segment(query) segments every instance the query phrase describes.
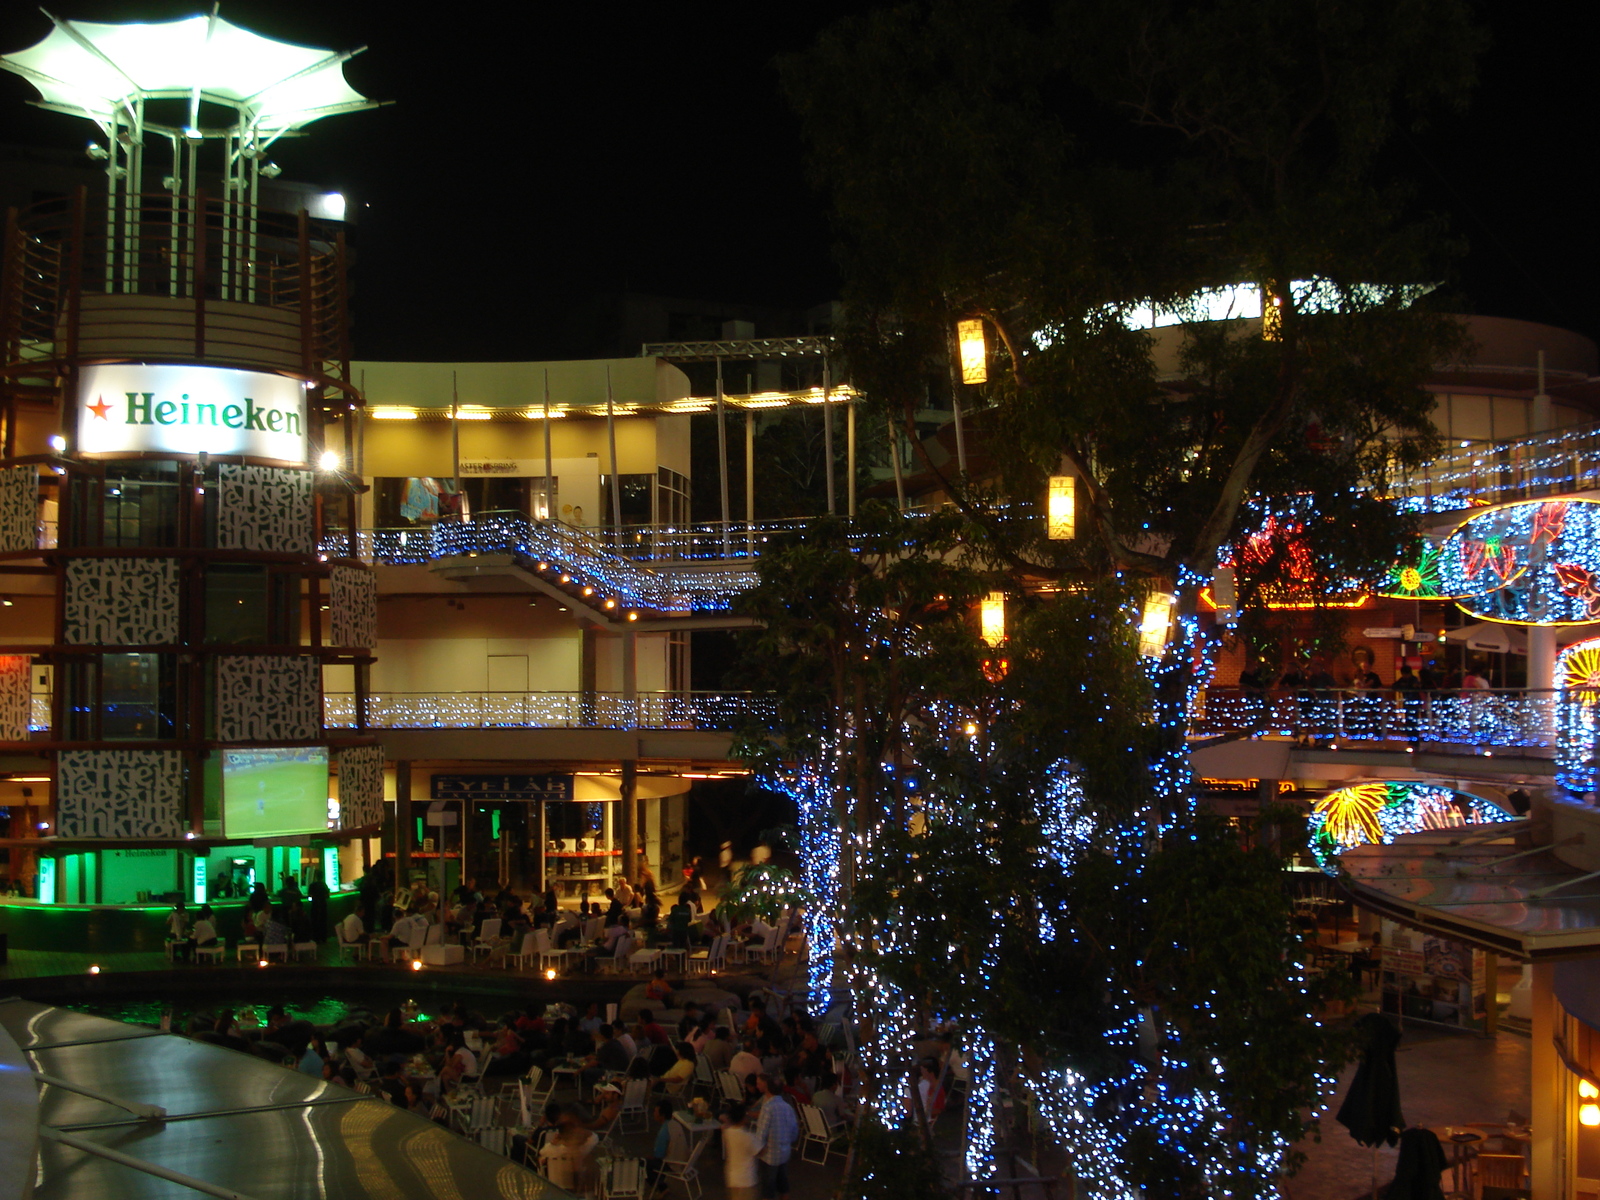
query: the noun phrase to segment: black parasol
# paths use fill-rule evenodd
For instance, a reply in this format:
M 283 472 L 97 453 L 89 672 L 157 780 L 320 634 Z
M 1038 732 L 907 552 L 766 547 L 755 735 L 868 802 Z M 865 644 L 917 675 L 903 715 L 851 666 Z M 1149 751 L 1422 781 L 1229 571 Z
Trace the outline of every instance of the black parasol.
M 1360 1065 L 1336 1117 L 1358 1143 L 1376 1148 L 1380 1143 L 1395 1145 L 1405 1124 L 1401 1110 L 1395 1053 L 1401 1035 L 1387 1019 L 1377 1013 L 1368 1013 L 1356 1022 L 1355 1028 L 1363 1046 Z

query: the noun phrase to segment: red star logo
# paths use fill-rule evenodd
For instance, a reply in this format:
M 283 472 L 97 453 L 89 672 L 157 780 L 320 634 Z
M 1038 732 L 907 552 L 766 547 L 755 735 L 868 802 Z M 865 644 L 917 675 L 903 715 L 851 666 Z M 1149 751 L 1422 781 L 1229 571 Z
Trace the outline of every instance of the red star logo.
M 106 403 L 102 397 L 97 397 L 96 403 L 87 407 L 89 411 L 93 413 L 99 420 L 108 420 L 107 416 L 112 406 Z

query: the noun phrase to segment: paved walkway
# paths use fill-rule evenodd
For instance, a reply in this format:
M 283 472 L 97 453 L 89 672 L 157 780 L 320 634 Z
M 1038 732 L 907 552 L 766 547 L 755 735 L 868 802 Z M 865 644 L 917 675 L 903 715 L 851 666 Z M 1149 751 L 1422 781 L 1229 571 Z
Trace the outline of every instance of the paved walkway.
M 1412 1025 L 1406 1028 L 1396 1058 L 1403 1112 L 1409 1124 L 1435 1127 L 1479 1121 L 1504 1121 L 1510 1109 L 1526 1116 L 1530 1111 L 1531 1043 L 1526 1037 L 1502 1030 L 1494 1039 Z M 1321 1140 L 1302 1144 L 1308 1160 L 1299 1173 L 1283 1182 L 1282 1193 L 1289 1200 L 1351 1200 L 1370 1195 L 1374 1168 L 1381 1189 L 1392 1179 L 1398 1150 L 1385 1146 L 1376 1153 L 1357 1144 L 1334 1118 L 1358 1066 L 1352 1062 L 1341 1074 L 1338 1089 L 1322 1120 Z

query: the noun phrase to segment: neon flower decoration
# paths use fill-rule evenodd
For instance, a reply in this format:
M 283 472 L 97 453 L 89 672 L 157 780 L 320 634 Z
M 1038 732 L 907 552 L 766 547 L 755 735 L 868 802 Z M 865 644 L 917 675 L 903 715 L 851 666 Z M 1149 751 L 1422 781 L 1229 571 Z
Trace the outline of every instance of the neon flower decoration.
M 1317 801 L 1308 820 L 1309 843 L 1321 869 L 1330 874 L 1337 874 L 1336 857 L 1345 851 L 1365 844 L 1390 844 L 1398 835 L 1432 829 L 1445 829 L 1513 820 L 1513 815 L 1482 798 L 1433 784 L 1389 781 L 1357 785 L 1333 791 Z
M 1600 502 L 1578 499 L 1518 502 L 1486 509 L 1460 524 L 1439 549 L 1438 566 L 1440 594 L 1457 598 L 1459 606 L 1476 617 L 1503 622 L 1554 626 L 1586 623 L 1600 619 Z
M 1439 563 L 1440 547 L 1434 539 L 1424 537 L 1418 540 L 1416 551 L 1405 561 L 1394 566 L 1375 590 L 1379 596 L 1406 598 L 1449 598 L 1441 585 Z
M 1317 565 L 1306 536 L 1308 526 L 1318 519 L 1307 496 L 1296 496 L 1279 502 L 1279 511 L 1269 511 L 1259 497 L 1247 502 L 1247 520 L 1255 524 L 1234 543 L 1221 548 L 1218 566 L 1235 568 L 1241 578 L 1277 573 L 1281 578 L 1262 588 L 1261 599 L 1269 609 L 1360 608 L 1369 600 L 1359 580 L 1351 578 L 1326 578 Z M 1209 585 L 1199 591 L 1202 605 L 1215 610 L 1217 604 Z
M 1600 639 L 1590 639 L 1567 646 L 1557 658 L 1553 678 L 1560 691 L 1557 709 L 1557 733 L 1555 753 L 1557 782 L 1570 791 L 1579 794 L 1600 790 L 1600 768 L 1596 764 L 1597 729 L 1600 725 Z

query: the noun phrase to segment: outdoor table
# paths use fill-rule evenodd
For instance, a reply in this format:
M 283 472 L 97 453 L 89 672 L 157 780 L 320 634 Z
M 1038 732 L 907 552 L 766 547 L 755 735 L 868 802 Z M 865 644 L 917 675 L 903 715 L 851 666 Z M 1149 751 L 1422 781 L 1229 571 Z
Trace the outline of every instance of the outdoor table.
M 1449 1158 L 1452 1172 L 1452 1185 L 1449 1192 L 1468 1196 L 1472 1194 L 1470 1163 L 1472 1158 L 1470 1152 L 1486 1140 L 1482 1132 L 1462 1126 L 1445 1126 L 1433 1130 Z
M 673 1119 L 685 1128 L 689 1136 L 691 1150 L 701 1140 L 707 1139 L 721 1128 L 720 1121 L 714 1118 L 695 1120 L 687 1110 L 681 1109 L 674 1112 Z
M 631 969 L 650 969 L 661 958 L 663 951 L 648 949 L 633 952 L 629 957 L 629 964 Z
M 576 1090 L 579 1086 L 581 1077 L 582 1062 L 570 1058 L 550 1067 L 552 1078 L 552 1091 L 559 1086 L 562 1077 L 570 1078 L 572 1087 Z
M 663 947 L 657 951 L 664 965 L 680 974 L 686 973 L 688 950 L 675 947 Z M 668 966 L 669 963 L 675 963 L 675 966 Z

